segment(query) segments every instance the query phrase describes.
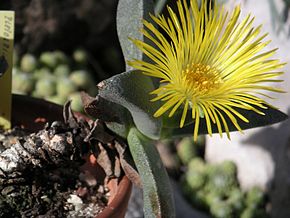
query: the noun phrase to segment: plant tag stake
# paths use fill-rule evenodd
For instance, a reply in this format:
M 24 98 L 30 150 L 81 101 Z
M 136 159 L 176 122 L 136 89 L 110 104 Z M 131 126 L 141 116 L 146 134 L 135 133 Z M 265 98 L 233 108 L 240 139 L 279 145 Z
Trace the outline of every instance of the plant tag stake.
M 14 30 L 14 11 L 0 11 L 0 68 L 1 72 L 0 73 L 0 127 L 3 127 L 5 129 L 9 129 L 11 126 L 11 111 L 12 97 L 11 93 L 12 85 L 12 67 L 13 61 L 12 63 L 13 52 Z

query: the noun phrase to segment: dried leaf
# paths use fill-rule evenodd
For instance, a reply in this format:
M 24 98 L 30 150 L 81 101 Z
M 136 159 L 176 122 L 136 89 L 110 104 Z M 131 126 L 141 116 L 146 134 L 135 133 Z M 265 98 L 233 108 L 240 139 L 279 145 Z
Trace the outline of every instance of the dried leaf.
M 128 147 L 127 145 L 123 143 L 119 143 L 118 141 L 115 141 L 115 148 L 116 148 L 119 155 L 121 165 L 126 175 L 131 181 L 133 184 L 140 188 L 142 188 L 142 182 L 139 174 L 137 170 L 136 171 L 136 167 L 132 158 L 127 147 Z
M 100 120 L 96 120 L 93 124 L 93 126 L 91 130 L 84 140 L 86 142 L 88 142 L 94 139 L 95 140 L 102 142 L 104 144 L 106 144 L 113 141 L 114 137 L 106 132 L 104 128 L 104 123 Z
M 71 101 L 67 101 L 64 106 L 63 111 L 64 122 L 68 124 L 71 128 L 78 128 L 79 126 L 78 122 L 71 108 Z
M 97 155 L 95 155 L 96 158 L 99 165 L 104 169 L 106 176 L 110 177 L 114 175 L 113 170 L 112 162 L 109 156 L 109 155 L 108 151 L 104 148 L 103 144 L 99 142 L 96 146 L 97 146 L 98 150 L 99 151 Z
M 112 103 L 109 102 L 104 99 L 100 96 L 92 97 L 86 93 L 85 92 L 81 92 L 81 97 L 85 112 L 91 116 L 97 119 L 99 119 L 105 122 L 116 122 L 120 123 L 121 121 L 118 115 L 118 113 L 113 113 L 116 111 L 111 109 L 112 107 Z

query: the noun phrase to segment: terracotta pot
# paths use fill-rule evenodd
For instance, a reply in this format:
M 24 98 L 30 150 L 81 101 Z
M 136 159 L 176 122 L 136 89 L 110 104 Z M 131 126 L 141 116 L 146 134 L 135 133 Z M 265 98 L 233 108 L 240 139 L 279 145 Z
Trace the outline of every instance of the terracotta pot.
M 51 122 L 57 120 L 63 120 L 62 110 L 62 106 L 52 103 L 48 102 L 44 100 L 34 98 L 20 95 L 13 95 L 12 104 L 12 121 L 13 125 L 20 125 L 24 127 L 29 130 L 34 131 L 42 128 L 46 122 Z M 110 180 L 107 184 L 110 190 L 110 196 L 108 205 L 96 218 L 123 218 L 126 212 L 128 203 L 130 197 L 132 185 L 129 179 L 124 175 L 120 180 L 114 179 Z M 86 163 L 82 166 L 82 170 L 87 170 L 90 174 L 95 176 L 100 175 L 99 171 L 99 167 L 94 156 L 90 155 L 91 156 L 86 157 Z M 77 117 L 82 117 L 88 119 L 87 117 L 79 113 L 75 113 Z

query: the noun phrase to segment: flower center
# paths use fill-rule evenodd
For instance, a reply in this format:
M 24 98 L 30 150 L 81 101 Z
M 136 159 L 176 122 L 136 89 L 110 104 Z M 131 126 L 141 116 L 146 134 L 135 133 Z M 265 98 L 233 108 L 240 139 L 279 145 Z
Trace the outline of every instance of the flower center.
M 192 88 L 199 93 L 201 93 L 205 94 L 214 89 L 218 88 L 223 81 L 219 77 L 216 69 L 208 65 L 206 65 L 198 63 L 198 64 L 187 65 L 186 69 L 184 70 L 183 71 L 186 80 L 191 87 L 189 88 Z

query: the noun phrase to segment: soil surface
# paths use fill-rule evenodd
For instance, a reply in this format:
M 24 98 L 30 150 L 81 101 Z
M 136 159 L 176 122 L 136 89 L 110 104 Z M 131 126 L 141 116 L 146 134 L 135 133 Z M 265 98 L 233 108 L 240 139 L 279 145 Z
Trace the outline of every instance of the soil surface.
M 43 130 L 29 135 L 23 129 L 17 128 L 7 131 L 0 131 L 0 218 L 13 217 L 73 217 L 95 217 L 107 204 L 109 196 L 108 188 L 101 182 L 91 175 L 87 176 L 87 172 L 82 172 L 83 166 L 85 162 L 83 157 L 89 153 L 86 149 L 80 149 L 85 146 L 84 137 L 88 131 L 86 122 L 76 122 L 75 117 L 68 117 L 67 123 L 56 121 L 49 125 L 47 123 Z

